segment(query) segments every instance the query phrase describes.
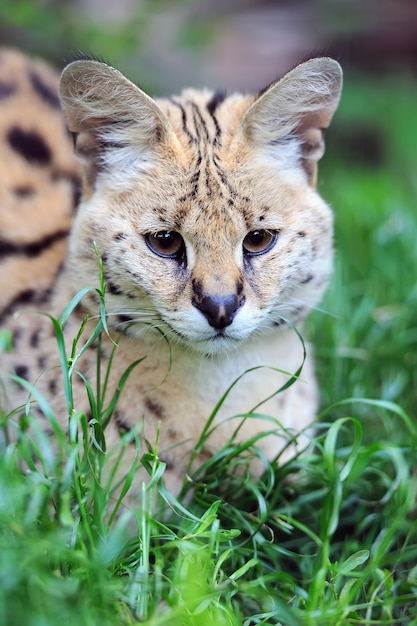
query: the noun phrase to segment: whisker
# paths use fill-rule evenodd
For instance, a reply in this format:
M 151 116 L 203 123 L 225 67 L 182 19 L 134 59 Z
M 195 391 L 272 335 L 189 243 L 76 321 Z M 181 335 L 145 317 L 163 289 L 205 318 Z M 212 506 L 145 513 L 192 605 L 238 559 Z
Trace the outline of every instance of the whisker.
M 143 311 L 129 311 L 105 312 L 105 317 L 109 319 L 113 317 L 121 317 L 119 316 L 127 317 L 131 317 L 132 319 L 140 317 L 151 319 L 155 316 L 155 310 L 149 310 L 149 312 Z M 101 314 L 97 314 L 89 318 L 92 320 L 100 319 Z
M 290 305 L 293 304 L 296 306 L 300 306 L 307 307 L 309 310 L 316 311 L 323 314 L 334 318 L 338 318 L 339 316 L 324 308 L 317 305 L 312 306 L 311 304 L 307 302 L 300 299 L 296 299 L 291 301 Z
M 120 320 L 112 324 L 112 328 L 121 329 L 133 326 L 141 326 L 141 330 L 146 330 L 152 328 L 158 328 L 161 323 L 161 320 L 144 319 L 140 319 L 128 318 L 130 319 Z

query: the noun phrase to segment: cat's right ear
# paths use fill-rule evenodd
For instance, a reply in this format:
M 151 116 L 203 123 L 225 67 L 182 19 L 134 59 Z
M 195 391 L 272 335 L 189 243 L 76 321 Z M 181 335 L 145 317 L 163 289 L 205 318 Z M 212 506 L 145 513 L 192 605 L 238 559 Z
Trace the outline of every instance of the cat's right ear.
M 103 169 L 116 165 L 126 171 L 128 167 L 144 168 L 149 160 L 149 155 L 156 145 L 172 134 L 169 122 L 157 103 L 116 69 L 102 62 L 91 60 L 81 60 L 70 63 L 63 71 L 60 84 L 60 100 L 69 130 L 74 134 L 76 153 L 84 168 L 88 186 L 93 187 L 98 173 Z

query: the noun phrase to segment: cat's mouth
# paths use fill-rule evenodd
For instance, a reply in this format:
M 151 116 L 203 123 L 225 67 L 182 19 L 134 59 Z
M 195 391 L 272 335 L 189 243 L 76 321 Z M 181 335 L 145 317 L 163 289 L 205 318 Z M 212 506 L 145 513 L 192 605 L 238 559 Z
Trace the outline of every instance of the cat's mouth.
M 221 329 L 217 331 L 210 336 L 192 340 L 188 339 L 188 344 L 192 346 L 197 352 L 205 354 L 207 356 L 231 352 L 241 345 L 243 338 L 234 336 L 226 330 Z
M 226 352 L 232 349 L 242 342 L 242 338 L 234 336 L 226 329 L 219 329 L 212 333 L 204 336 L 196 337 L 192 337 L 183 332 L 176 329 L 170 325 L 172 332 L 184 343 L 193 348 L 198 352 L 208 355 L 220 352 Z

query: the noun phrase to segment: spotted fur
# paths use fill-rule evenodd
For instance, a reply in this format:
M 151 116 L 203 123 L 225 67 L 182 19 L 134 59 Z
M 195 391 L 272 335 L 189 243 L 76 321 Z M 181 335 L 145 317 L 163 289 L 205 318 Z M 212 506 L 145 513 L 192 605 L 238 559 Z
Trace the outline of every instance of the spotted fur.
M 323 134 L 337 106 L 341 85 L 341 68 L 331 59 L 314 59 L 301 65 L 256 96 L 189 90 L 168 99 L 153 100 L 110 65 L 86 60 L 70 63 L 61 76 L 60 100 L 82 172 L 83 195 L 73 221 L 80 169 L 74 158 L 57 97 L 57 80 L 51 69 L 8 51 L 0 55 L 1 260 L 3 264 L 1 294 L 2 324 L 13 332 L 14 351 L 1 356 L 1 370 L 13 370 L 39 387 L 62 420 L 67 420 L 61 381 L 54 367 L 58 362 L 51 323 L 47 317 L 23 312 L 25 308 L 42 308 L 58 315 L 81 287 L 100 283 L 94 244 L 101 255 L 106 286 L 106 308 L 110 334 L 118 341 L 108 385 L 109 397 L 128 365 L 143 358 L 130 376 L 106 433 L 110 449 L 122 435 L 138 426 L 142 441 L 154 442 L 160 426 L 159 451 L 167 464 L 166 479 L 171 489 L 178 490 L 193 449 L 215 404 L 237 377 L 250 370 L 232 389 L 215 417 L 215 429 L 201 452 L 201 459 L 217 450 L 233 435 L 243 415 L 253 409 L 280 422 L 274 429 L 262 416 L 248 418 L 237 433 L 240 440 L 273 430 L 257 444 L 270 460 L 279 455 L 289 435 L 303 430 L 313 421 L 317 405 L 317 392 L 310 355 L 306 361 L 299 381 L 280 394 L 268 399 L 302 363 L 303 350 L 298 336 L 285 320 L 291 320 L 302 331 L 303 321 L 322 296 L 332 265 L 332 215 L 316 190 L 316 165 L 324 150 Z M 91 291 L 82 301 L 65 328 L 69 345 L 85 316 L 91 318 L 85 333 L 92 329 L 98 310 L 98 297 Z M 96 348 L 92 345 L 79 361 L 80 372 L 96 385 Z M 74 409 L 91 415 L 83 382 L 74 376 Z M 26 393 L 10 384 L 3 402 L 6 410 L 24 402 Z M 113 344 L 104 336 L 102 347 L 103 373 L 112 352 Z M 295 453 L 295 444 L 281 457 Z M 127 452 L 126 467 L 135 452 Z

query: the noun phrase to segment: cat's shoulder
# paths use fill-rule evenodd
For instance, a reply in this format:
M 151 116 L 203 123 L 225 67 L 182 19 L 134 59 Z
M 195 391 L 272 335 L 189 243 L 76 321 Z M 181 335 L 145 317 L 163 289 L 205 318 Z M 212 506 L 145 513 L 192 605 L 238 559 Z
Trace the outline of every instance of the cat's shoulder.
M 0 276 L 0 315 L 4 316 L 22 303 L 39 302 L 50 288 L 65 253 L 67 235 L 71 226 L 73 213 L 78 200 L 80 185 L 79 167 L 73 155 L 72 140 L 65 126 L 58 95 L 59 73 L 45 62 L 31 58 L 14 50 L 0 49 L 0 262 L 2 269 Z

